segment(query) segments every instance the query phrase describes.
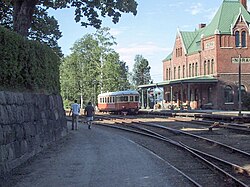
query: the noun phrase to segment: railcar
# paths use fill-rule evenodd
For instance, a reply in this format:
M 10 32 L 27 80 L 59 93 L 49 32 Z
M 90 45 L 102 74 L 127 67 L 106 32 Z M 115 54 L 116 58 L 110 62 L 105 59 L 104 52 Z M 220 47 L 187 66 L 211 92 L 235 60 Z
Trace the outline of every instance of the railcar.
M 126 113 L 133 114 L 137 114 L 139 110 L 139 94 L 137 91 L 133 90 L 128 90 L 124 91 L 111 92 L 100 94 L 98 96 L 98 108 L 100 112 L 104 112 L 117 113 L 117 114 L 125 112 Z

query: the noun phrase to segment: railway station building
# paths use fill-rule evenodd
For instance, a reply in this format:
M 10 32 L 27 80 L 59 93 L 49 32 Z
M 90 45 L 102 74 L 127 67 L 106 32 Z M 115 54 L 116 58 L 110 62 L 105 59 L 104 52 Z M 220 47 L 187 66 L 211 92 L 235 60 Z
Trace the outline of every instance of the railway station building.
M 241 105 L 241 99 L 250 89 L 250 15 L 247 9 L 247 0 L 223 0 L 221 5 L 212 20 L 209 24 L 199 24 L 199 27 L 193 31 L 183 31 L 177 30 L 175 42 L 172 52 L 163 61 L 163 82 L 149 85 L 140 85 L 139 89 L 147 89 L 153 87 L 162 87 L 163 91 L 163 108 L 194 109 L 208 109 L 231 110 L 238 110 Z M 143 103 L 143 106 L 148 105 Z

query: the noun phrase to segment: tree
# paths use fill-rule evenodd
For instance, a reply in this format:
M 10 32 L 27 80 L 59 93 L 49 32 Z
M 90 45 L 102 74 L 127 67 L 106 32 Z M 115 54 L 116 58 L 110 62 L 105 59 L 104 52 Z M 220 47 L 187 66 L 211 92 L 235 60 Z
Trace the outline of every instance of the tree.
M 132 74 L 132 80 L 135 86 L 142 85 L 150 83 L 151 78 L 150 74 L 150 70 L 151 68 L 147 59 L 146 59 L 141 55 L 136 55 L 134 61 L 135 61 Z
M 103 28 L 98 30 L 93 34 L 88 34 L 83 37 L 79 40 L 75 42 L 72 48 L 72 54 L 65 58 L 62 63 L 61 68 L 61 90 L 64 100 L 67 98 L 72 101 L 80 95 L 86 101 L 92 100 L 94 102 L 98 93 L 102 91 L 115 91 L 123 89 L 127 89 L 129 87 L 129 83 L 127 78 L 128 74 L 128 68 L 125 62 L 121 62 L 119 59 L 119 54 L 114 51 L 111 46 L 115 44 L 115 38 L 109 34 L 109 28 Z M 73 93 L 71 96 L 68 92 Z
M 34 13 L 32 19 L 31 27 L 29 28 L 27 36 L 29 39 L 41 41 L 39 42 L 44 43 L 51 47 L 59 56 L 63 56 L 61 50 L 61 49 L 58 45 L 57 41 L 61 38 L 62 34 L 59 30 L 59 26 L 57 21 L 53 16 L 51 17 L 48 15 L 47 8 L 43 7 L 35 7 Z M 2 1 L 0 4 L 0 25 L 1 25 L 6 28 L 12 30 L 14 30 L 13 21 L 13 7 L 10 3 L 5 5 Z
M 128 79 L 128 66 L 126 66 L 126 63 L 119 60 L 119 54 L 115 52 L 112 52 L 107 55 L 102 69 L 103 71 L 103 82 L 102 80 L 103 88 L 102 92 L 111 92 L 121 90 L 125 90 L 130 88 L 130 85 Z
M 99 17 L 99 14 L 103 17 L 107 16 L 112 18 L 113 23 L 118 23 L 120 16 L 121 18 L 121 13 L 131 13 L 136 16 L 137 10 L 137 2 L 134 0 L 111 0 L 107 1 L 95 0 L 88 1 L 84 0 L 28 0 L 3 0 L 4 9 L 5 7 L 13 8 L 13 26 L 14 30 L 23 36 L 28 37 L 28 32 L 31 27 L 33 15 L 35 14 L 35 10 L 37 6 L 45 8 L 51 8 L 55 9 L 72 7 L 75 8 L 75 22 L 81 22 L 81 26 L 93 26 L 100 29 L 102 21 Z

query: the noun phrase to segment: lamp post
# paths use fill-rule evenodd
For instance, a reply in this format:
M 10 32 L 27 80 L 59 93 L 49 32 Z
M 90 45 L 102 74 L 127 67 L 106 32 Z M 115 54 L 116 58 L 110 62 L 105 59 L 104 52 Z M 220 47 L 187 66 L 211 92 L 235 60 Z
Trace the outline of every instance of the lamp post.
M 96 87 L 97 81 L 95 79 L 93 82 L 94 85 L 93 86 L 94 91 L 93 89 L 94 95 L 93 103 L 95 107 L 96 105 Z
M 238 90 L 238 95 L 239 93 L 238 99 L 239 97 L 238 106 L 238 116 L 241 116 L 242 115 L 241 111 L 242 109 L 241 94 L 241 54 L 239 54 L 239 67 L 238 76 L 239 80 L 238 83 L 239 81 Z

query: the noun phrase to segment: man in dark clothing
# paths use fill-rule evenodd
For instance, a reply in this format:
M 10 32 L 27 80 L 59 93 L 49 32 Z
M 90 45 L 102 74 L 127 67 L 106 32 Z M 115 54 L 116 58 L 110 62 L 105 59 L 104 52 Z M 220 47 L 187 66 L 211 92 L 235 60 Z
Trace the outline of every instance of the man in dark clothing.
M 93 107 L 91 102 L 88 102 L 88 104 L 85 108 L 84 113 L 86 115 L 87 125 L 88 123 L 88 128 L 91 129 L 91 125 L 93 120 L 94 112 L 95 112 L 94 107 Z

